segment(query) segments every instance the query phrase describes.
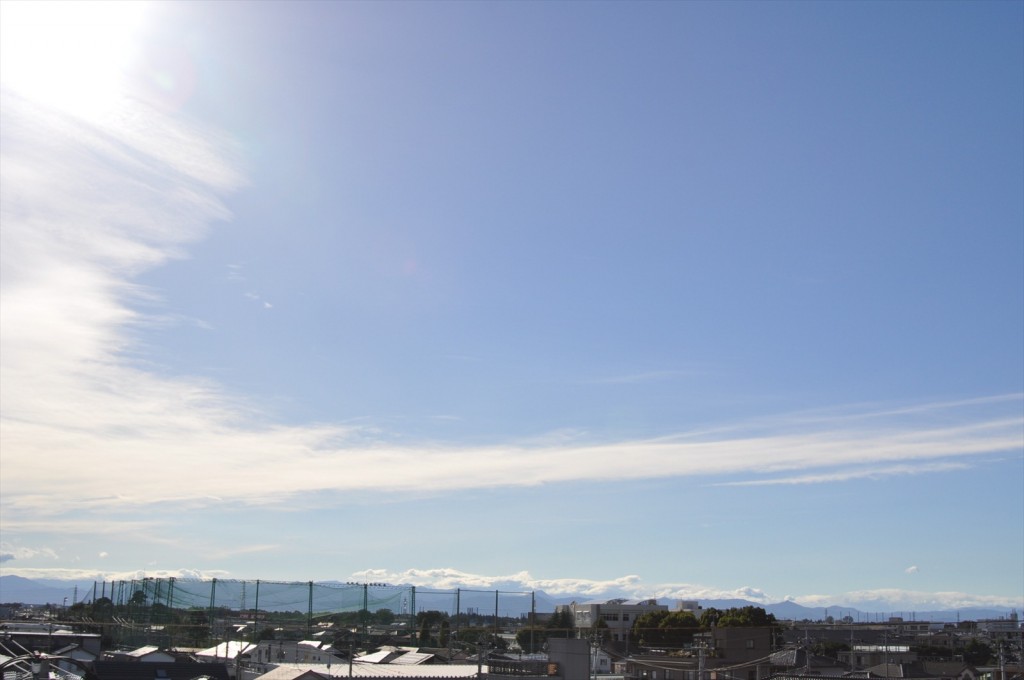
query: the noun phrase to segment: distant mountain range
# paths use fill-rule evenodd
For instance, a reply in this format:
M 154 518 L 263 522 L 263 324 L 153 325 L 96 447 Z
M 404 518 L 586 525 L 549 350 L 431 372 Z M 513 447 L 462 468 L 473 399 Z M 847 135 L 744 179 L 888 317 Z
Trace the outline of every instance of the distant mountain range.
M 906 620 L 941 622 L 1006 618 L 1010 612 L 1004 609 L 974 607 L 957 610 L 911 611 L 878 613 L 860 611 L 855 608 L 837 605 L 828 607 L 807 607 L 788 600 L 768 605 L 741 599 L 711 599 L 698 601 L 701 607 L 723 609 L 748 606 L 760 606 L 780 620 L 811 621 L 824 621 L 829 615 L 838 620 L 848 615 L 856 622 L 886 621 L 890 616 L 901 616 Z M 76 602 L 90 602 L 94 596 L 94 581 L 80 581 L 45 579 L 29 579 L 13 575 L 0 576 L 0 603 L 6 603 L 70 605 Z M 460 599 L 460 610 L 464 612 L 473 609 L 485 615 L 494 611 L 494 591 L 463 590 Z M 537 590 L 533 597 L 537 613 L 553 612 L 557 606 L 574 602 L 592 602 L 594 598 L 583 595 L 555 597 Z M 530 595 L 523 595 L 518 597 L 503 597 L 500 614 L 518 616 L 530 609 Z M 658 599 L 659 603 L 674 609 L 678 600 Z M 421 601 L 419 610 L 436 606 Z M 445 604 L 437 608 L 444 608 L 452 606 Z

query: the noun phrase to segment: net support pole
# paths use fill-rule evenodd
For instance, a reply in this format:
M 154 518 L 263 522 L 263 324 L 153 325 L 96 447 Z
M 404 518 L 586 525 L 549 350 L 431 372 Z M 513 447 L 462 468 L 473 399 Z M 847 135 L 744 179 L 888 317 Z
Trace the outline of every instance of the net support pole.
M 213 578 L 211 582 L 210 600 L 209 607 L 209 618 L 210 634 L 212 638 L 214 635 L 214 624 L 215 626 L 214 617 L 217 578 Z
M 313 588 L 314 584 L 313 581 L 308 581 L 308 607 L 307 630 L 307 637 L 312 637 L 313 607 Z

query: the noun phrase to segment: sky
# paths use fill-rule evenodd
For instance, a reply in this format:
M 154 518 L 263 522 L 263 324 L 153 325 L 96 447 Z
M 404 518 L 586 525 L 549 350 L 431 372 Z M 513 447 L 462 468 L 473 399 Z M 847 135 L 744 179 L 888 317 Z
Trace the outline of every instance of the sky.
M 0 576 L 107 579 L 165 575 L 294 581 L 339 580 L 543 590 L 553 595 L 750 599 L 893 609 L 1024 605 L 1024 2 L 532 2 L 1 2 L 0 45 Z

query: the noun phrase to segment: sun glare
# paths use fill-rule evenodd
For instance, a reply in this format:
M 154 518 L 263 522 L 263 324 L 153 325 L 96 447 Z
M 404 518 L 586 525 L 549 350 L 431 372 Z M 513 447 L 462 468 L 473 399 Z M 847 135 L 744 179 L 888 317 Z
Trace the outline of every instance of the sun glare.
M 136 55 L 138 33 L 147 3 L 122 0 L 1 0 L 0 5 L 0 83 L 23 96 L 39 103 L 82 115 L 98 113 L 115 105 L 120 96 L 126 75 Z

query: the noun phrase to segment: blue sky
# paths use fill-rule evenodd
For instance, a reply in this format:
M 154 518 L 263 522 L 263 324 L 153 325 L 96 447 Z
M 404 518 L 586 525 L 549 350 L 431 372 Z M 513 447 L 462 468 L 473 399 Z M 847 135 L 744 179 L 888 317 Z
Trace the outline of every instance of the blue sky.
M 626 596 L 729 597 L 888 608 L 1024 604 L 1024 5 L 1020 3 L 401 3 L 21 3 L 3 0 L 2 80 L 1 573 L 53 577 L 181 574 L 283 580 L 335 579 L 529 588 Z

